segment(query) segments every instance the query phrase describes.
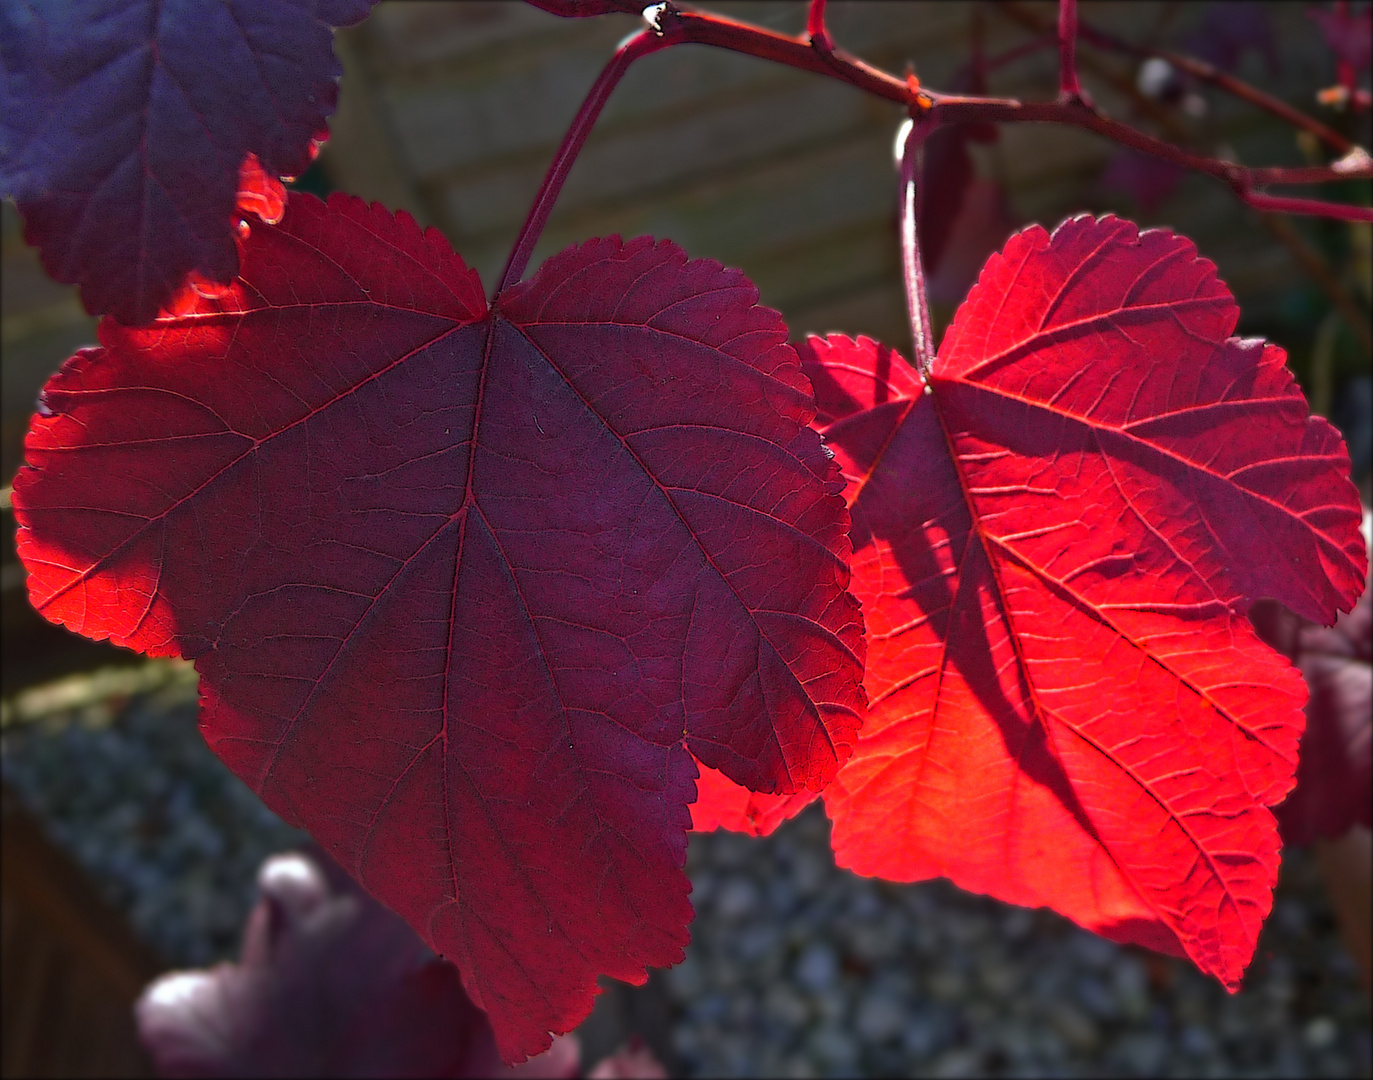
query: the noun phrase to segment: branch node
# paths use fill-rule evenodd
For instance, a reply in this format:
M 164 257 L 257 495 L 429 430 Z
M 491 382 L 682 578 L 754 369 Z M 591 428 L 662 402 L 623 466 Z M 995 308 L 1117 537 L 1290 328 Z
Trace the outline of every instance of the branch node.
M 665 17 L 675 15 L 675 7 L 667 0 L 655 3 L 644 8 L 641 13 L 642 17 L 650 31 L 657 37 L 662 37 L 666 31 L 663 22 Z

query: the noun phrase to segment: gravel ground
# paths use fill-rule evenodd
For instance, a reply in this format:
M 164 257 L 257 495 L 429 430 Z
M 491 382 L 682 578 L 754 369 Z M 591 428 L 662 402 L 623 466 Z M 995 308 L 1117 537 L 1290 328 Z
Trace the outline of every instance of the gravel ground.
M 269 854 L 300 845 L 306 834 L 284 824 L 212 754 L 197 731 L 196 676 L 189 664 L 155 661 L 142 668 L 103 671 L 30 690 L 7 703 L 0 743 L 0 772 L 27 807 L 43 822 L 51 838 L 66 848 L 90 873 L 108 900 L 125 913 L 141 936 L 173 967 L 197 967 L 236 957 L 244 919 L 256 896 L 257 867 Z
M 689 1074 L 700 1076 L 1370 1076 L 1369 1003 L 1338 937 L 1315 863 L 1299 849 L 1287 853 L 1276 903 L 1243 991 L 1234 997 L 1181 961 L 1106 942 L 1047 912 L 1009 907 L 937 882 L 900 886 L 858 878 L 833 866 L 824 814 L 814 806 L 765 841 L 718 833 L 693 837 L 688 862 L 698 914 L 686 962 L 669 972 L 664 984 L 676 1016 L 672 1039 Z M 27 693 L 6 705 L 0 751 L 4 777 L 171 965 L 198 966 L 234 956 L 258 864 L 266 855 L 299 844 L 302 834 L 284 825 L 212 756 L 195 730 L 195 681 L 188 666 L 161 662 L 130 672 L 75 679 Z

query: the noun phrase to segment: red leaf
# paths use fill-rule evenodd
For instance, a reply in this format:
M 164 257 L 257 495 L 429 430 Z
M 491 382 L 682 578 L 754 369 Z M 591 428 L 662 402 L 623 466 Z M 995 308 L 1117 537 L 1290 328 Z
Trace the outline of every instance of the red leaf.
M 94 12 L 91 5 L 73 5 L 82 15 L 60 15 L 51 5 L 7 17 L 0 189 L 17 200 L 28 243 L 41 247 L 45 269 L 58 281 L 79 284 L 87 311 L 112 314 L 127 324 L 146 324 L 171 303 L 190 275 L 225 286 L 239 271 L 234 235 L 239 172 L 251 153 L 272 177 L 296 175 L 308 167 L 336 101 L 341 70 L 332 50 L 333 28 L 363 20 L 375 0 L 247 0 L 210 4 L 197 0 L 134 0 Z
M 808 426 L 814 405 L 783 326 L 742 274 L 650 241 L 594 240 L 561 253 L 486 309 L 477 279 L 436 233 L 354 199 L 293 197 L 281 226 L 252 231 L 240 280 L 226 296 L 140 331 L 102 323 L 103 349 L 78 353 L 48 385 L 13 495 L 33 604 L 49 618 L 90 636 L 198 662 L 206 740 L 281 815 L 305 826 L 359 881 L 461 968 L 470 997 L 489 1014 L 506 1061 L 539 1051 L 589 1012 L 598 974 L 642 983 L 646 967 L 680 960 L 690 914 L 683 865 L 696 758 L 759 790 L 819 789 L 846 756 L 863 709 L 861 620 L 847 587 L 847 522 L 836 468 Z
M 817 792 L 803 790 L 790 794 L 769 794 L 752 791 L 733 782 L 722 773 L 698 763 L 697 799 L 691 806 L 691 829 L 697 832 L 708 832 L 721 828 L 754 836 L 767 836 L 784 822 L 795 816 L 817 797 Z
M 1024 905 L 1047 905 L 1107 937 L 1185 954 L 1234 989 L 1270 906 L 1280 847 L 1270 810 L 1292 786 L 1305 692 L 1297 673 L 1259 641 L 1243 614 L 1252 596 L 1271 595 L 1327 621 L 1361 589 L 1365 564 L 1357 498 L 1338 433 L 1308 411 L 1275 346 L 1229 338 L 1238 314 L 1230 295 L 1187 240 L 1106 217 L 1022 231 L 989 263 L 942 344 L 928 388 L 887 349 L 866 340 L 811 341 L 808 360 L 827 439 L 850 481 L 855 585 L 868 623 L 870 716 L 851 760 L 825 794 L 838 862 L 860 873 L 903 881 L 945 875 L 963 887 Z

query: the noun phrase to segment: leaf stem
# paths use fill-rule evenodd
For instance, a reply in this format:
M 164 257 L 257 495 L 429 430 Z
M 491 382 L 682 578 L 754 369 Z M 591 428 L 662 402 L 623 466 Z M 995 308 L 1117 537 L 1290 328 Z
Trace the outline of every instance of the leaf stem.
M 628 68 L 635 60 L 676 43 L 680 38 L 651 26 L 624 41 L 596 79 L 573 120 L 548 170 L 506 264 L 492 299 L 521 279 L 564 184 L 587 138 L 609 97 Z
M 905 122 L 898 135 L 901 180 L 900 188 L 899 226 L 905 290 L 912 333 L 912 341 L 915 364 L 923 377 L 928 378 L 935 353 L 935 348 L 917 226 L 920 195 L 918 179 L 925 140 L 936 125 L 927 114 Z
M 810 0 L 807 18 L 807 36 L 812 46 L 822 51 L 829 52 L 833 51 L 834 46 L 825 24 L 825 13 L 827 0 Z
M 1058 101 L 1064 104 L 1086 103 L 1080 87 L 1076 64 L 1077 12 L 1076 0 L 1059 0 L 1058 37 L 1060 58 L 1059 89 Z

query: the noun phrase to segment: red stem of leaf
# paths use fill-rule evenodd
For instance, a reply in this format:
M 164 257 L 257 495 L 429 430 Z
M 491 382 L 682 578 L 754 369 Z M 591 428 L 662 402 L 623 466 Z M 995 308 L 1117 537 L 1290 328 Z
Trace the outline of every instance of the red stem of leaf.
M 608 64 L 604 67 L 575 116 L 552 162 L 510 255 L 493 297 L 521 279 L 564 184 L 588 136 L 612 92 L 628 68 L 635 60 L 676 43 L 678 39 L 670 33 L 658 33 L 652 29 L 645 29 L 622 43 Z
M 825 13 L 827 0 L 811 0 L 808 11 L 807 24 L 807 37 L 815 47 L 825 51 L 833 51 L 833 43 L 825 25 Z
M 923 144 L 936 124 L 927 115 L 909 122 L 902 130 L 904 138 L 901 148 L 901 174 L 899 220 L 904 282 L 912 333 L 914 361 L 923 376 L 928 376 L 935 352 L 917 225 L 920 196 L 918 181 Z
M 1059 7 L 1058 34 L 1060 57 L 1060 80 L 1059 101 L 1065 103 L 1081 101 L 1082 96 L 1078 78 L 1075 53 L 1077 32 L 1077 13 L 1076 0 L 1060 0 Z

